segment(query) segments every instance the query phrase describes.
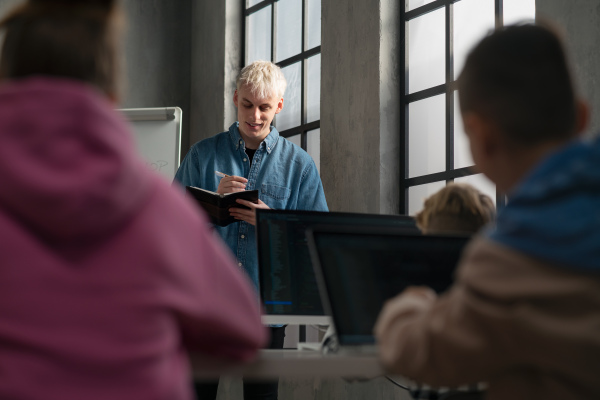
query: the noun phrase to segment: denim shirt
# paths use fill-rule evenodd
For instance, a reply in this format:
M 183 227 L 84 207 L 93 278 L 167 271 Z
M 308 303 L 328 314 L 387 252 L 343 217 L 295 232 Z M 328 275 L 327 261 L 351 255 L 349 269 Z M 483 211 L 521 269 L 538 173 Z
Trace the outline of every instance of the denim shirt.
M 248 178 L 246 190 L 259 189 L 259 198 L 271 208 L 278 209 L 328 211 L 321 180 L 313 160 L 304 150 L 279 135 L 278 131 L 272 126 L 270 132 L 257 149 L 251 165 L 245 150 L 245 144 L 239 133 L 239 122 L 230 125 L 229 130 L 194 144 L 184 159 L 175 176 L 175 180 L 186 186 L 194 186 L 216 192 L 221 178 L 214 173 L 216 171 Z M 241 220 L 224 227 L 214 226 L 236 256 L 239 266 L 243 268 L 258 290 L 258 265 L 255 227 Z

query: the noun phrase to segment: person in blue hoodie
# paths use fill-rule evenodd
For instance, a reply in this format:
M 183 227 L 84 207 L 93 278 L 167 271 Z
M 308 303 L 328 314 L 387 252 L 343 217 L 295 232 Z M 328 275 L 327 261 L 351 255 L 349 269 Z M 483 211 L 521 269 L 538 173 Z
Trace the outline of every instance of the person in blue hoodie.
M 476 382 L 488 382 L 487 399 L 583 399 L 600 398 L 600 215 L 600 138 L 586 139 L 581 137 L 588 120 L 588 109 L 576 94 L 561 40 L 552 28 L 539 25 L 518 25 L 504 28 L 485 37 L 470 53 L 458 82 L 461 112 L 476 167 L 497 184 L 498 190 L 508 195 L 508 204 L 498 212 L 496 225 L 475 237 L 463 254 L 453 288 L 438 297 L 426 288 L 410 288 L 386 304 L 375 327 L 382 364 L 391 372 L 434 386 L 454 386 Z

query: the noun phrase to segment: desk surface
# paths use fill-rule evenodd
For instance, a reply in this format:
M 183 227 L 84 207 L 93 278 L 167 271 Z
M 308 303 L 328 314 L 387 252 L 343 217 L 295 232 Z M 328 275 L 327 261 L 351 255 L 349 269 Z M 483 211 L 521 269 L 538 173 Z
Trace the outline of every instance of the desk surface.
M 215 379 L 222 375 L 227 376 L 241 376 L 258 379 L 290 376 L 299 377 L 335 377 L 358 378 L 371 378 L 385 374 L 375 355 L 322 354 L 316 351 L 288 350 L 261 350 L 257 358 L 251 362 L 242 364 L 230 361 L 218 359 L 210 359 L 202 356 L 192 355 L 191 359 L 194 379 Z

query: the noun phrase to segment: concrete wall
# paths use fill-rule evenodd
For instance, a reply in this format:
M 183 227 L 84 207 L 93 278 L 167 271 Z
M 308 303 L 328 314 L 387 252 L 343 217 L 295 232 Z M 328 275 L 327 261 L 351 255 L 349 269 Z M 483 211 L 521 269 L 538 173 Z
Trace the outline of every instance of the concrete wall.
M 121 106 L 125 108 L 156 107 L 179 106 L 183 111 L 182 138 L 182 151 L 184 155 L 189 145 L 189 134 L 191 71 L 191 52 L 192 0 L 165 1 L 161 0 L 123 0 L 122 4 L 128 18 L 124 47 L 126 63 L 126 88 Z
M 578 86 L 584 98 L 588 100 L 591 106 L 592 119 L 589 132 L 596 135 L 600 129 L 600 55 L 597 44 L 600 40 L 600 2 L 596 0 L 536 0 L 536 16 L 549 19 L 558 23 L 562 28 L 567 40 L 568 48 L 573 61 L 573 66 Z
M 398 208 L 398 195 L 399 97 L 398 64 L 399 56 L 397 47 L 399 8 L 398 2 L 387 0 L 359 2 L 340 0 L 331 0 L 322 2 L 321 143 L 321 175 L 330 210 L 378 213 L 395 213 Z

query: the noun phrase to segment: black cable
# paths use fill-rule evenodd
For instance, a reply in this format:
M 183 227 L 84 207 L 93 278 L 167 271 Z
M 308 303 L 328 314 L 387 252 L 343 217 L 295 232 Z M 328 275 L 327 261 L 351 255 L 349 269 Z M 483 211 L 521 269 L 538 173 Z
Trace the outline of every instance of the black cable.
M 385 374 L 385 378 L 395 385 L 399 387 L 408 391 L 410 391 L 410 388 L 401 384 L 397 382 L 388 376 L 386 375 Z

